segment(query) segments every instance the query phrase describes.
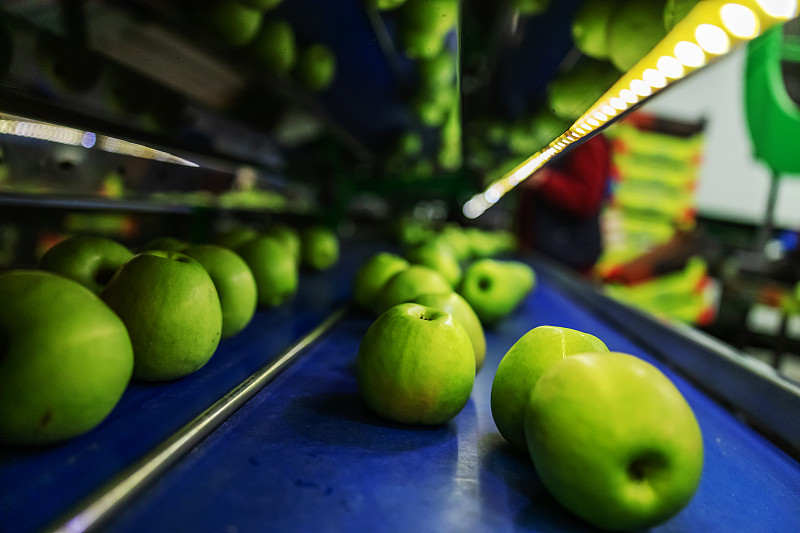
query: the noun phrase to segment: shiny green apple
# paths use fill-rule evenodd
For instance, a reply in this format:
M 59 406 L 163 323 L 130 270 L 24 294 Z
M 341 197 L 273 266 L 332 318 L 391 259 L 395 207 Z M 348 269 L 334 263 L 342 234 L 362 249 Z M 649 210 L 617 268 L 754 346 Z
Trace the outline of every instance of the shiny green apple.
M 451 285 L 443 275 L 432 268 L 421 265 L 411 265 L 393 276 L 386 282 L 378 295 L 375 310 L 379 314 L 398 304 L 411 301 L 419 295 L 429 293 L 448 293 L 452 291 Z
M 494 377 L 491 390 L 491 407 L 492 415 L 499 432 L 511 444 L 521 451 L 527 451 L 524 432 L 524 412 L 532 391 L 543 372 L 556 362 L 568 356 L 586 352 L 608 352 L 607 346 L 597 337 L 574 329 L 547 325 L 534 328 L 520 338 L 501 359 Z
M 673 382 L 654 366 L 632 355 L 620 353 L 585 353 L 565 358 L 549 367 L 540 378 L 525 409 L 524 423 L 529 452 L 539 478 L 552 495 L 566 508 L 594 526 L 613 531 L 643 531 L 666 521 L 681 511 L 693 497 L 701 480 L 704 454 L 702 433 L 691 407 Z
M 42 257 L 40 261 L 40 267 L 45 270 L 60 274 L 80 283 L 98 294 L 118 269 L 134 255 L 128 248 L 112 239 L 98 236 L 74 236 L 61 241 L 49 249 Z
M 379 294 L 386 282 L 396 274 L 410 266 L 407 260 L 400 255 L 388 252 L 378 252 L 363 262 L 356 272 L 353 283 L 353 300 L 357 307 L 365 311 L 374 311 Z
M 157 250 L 178 252 L 187 247 L 189 245 L 186 241 L 170 236 L 159 236 L 147 241 L 140 251 L 153 250 Z
M 161 250 L 147 250 L 136 255 L 118 270 L 99 295 L 122 319 L 129 332 L 134 352 L 134 378 L 150 381 L 162 381 L 178 379 L 198 370 L 205 365 L 215 352 L 221 337 L 222 315 L 219 298 L 212 279 L 199 262 L 181 253 Z
M 286 245 L 297 262 L 299 263 L 301 259 L 302 242 L 299 231 L 295 228 L 287 224 L 275 224 L 267 229 L 265 233 L 267 235 L 275 237 Z
M 295 65 L 297 58 L 297 53 L 294 32 L 291 25 L 284 19 L 270 18 L 263 22 L 259 32 L 250 44 L 250 51 L 259 64 L 265 68 L 268 73 L 278 75 L 287 75 Z
M 394 306 L 378 317 L 370 326 L 361 341 L 356 361 L 356 375 L 360 394 L 369 408 L 380 416 L 397 423 L 432 425 L 443 424 L 455 417 L 463 408 L 469 399 L 475 379 L 475 357 L 469 337 L 463 327 L 449 314 L 436 309 L 411 303 Z
M 258 305 L 266 307 L 276 307 L 288 301 L 297 291 L 299 279 L 298 265 L 291 252 L 283 243 L 274 237 L 265 235 L 249 241 L 235 250 L 250 267 L 256 282 L 258 297 Z
M 0 442 L 15 445 L 48 444 L 66 440 L 95 428 L 115 407 L 129 383 L 133 367 L 133 352 L 130 339 L 124 323 L 99 297 L 84 286 L 63 276 L 41 270 L 11 270 L 0 274 L 0 365 Z
M 251 269 L 241 257 L 230 249 L 221 246 L 208 244 L 197 244 L 184 249 L 182 253 L 196 260 L 205 268 L 214 284 L 219 297 L 222 316 L 221 339 L 231 337 L 245 328 L 251 321 L 255 313 L 257 305 L 257 286 Z
M 226 230 L 219 233 L 213 238 L 213 243 L 230 249 L 235 250 L 247 242 L 255 239 L 261 235 L 255 228 L 248 226 L 237 226 L 237 227 Z
M 262 23 L 263 11 L 238 0 L 205 0 L 194 6 L 197 21 L 202 29 L 210 33 L 212 37 L 216 39 L 223 44 L 232 47 L 241 47 L 251 42 L 257 34 Z
M 448 293 L 431 293 L 419 295 L 413 299 L 414 303 L 440 310 L 450 314 L 462 325 L 469 336 L 474 350 L 476 365 L 476 372 L 482 368 L 485 359 L 486 349 L 486 342 L 484 329 L 477 315 L 467 302 L 456 292 Z
M 483 258 L 475 261 L 466 268 L 458 292 L 468 301 L 480 318 L 483 324 L 488 327 L 494 326 L 514 311 L 535 286 L 535 274 L 532 268 L 524 263 L 508 260 L 498 260 L 491 258 Z

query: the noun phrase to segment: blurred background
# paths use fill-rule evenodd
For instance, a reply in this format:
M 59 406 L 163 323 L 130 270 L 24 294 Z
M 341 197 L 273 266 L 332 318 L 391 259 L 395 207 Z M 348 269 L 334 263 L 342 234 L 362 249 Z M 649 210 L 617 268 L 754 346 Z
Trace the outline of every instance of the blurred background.
M 194 2 L 135 0 L 8 0 L 0 3 L 0 269 L 34 265 L 45 250 L 70 234 L 110 236 L 133 248 L 165 233 L 195 243 L 236 224 L 325 224 L 346 240 L 373 239 L 409 247 L 434 232 L 474 227 L 513 237 L 518 253 L 542 252 L 611 296 L 654 315 L 698 327 L 758 358 L 790 378 L 800 381 L 800 246 L 800 180 L 798 60 L 796 2 L 738 2 L 730 20 L 715 1 L 646 0 L 496 0 L 205 0 Z M 679 53 L 689 18 L 721 24 L 697 37 L 699 56 Z M 577 218 L 541 217 L 543 202 L 570 203 Z M 676 52 L 671 64 L 652 54 L 666 47 Z M 644 89 L 629 80 L 644 73 Z M 564 175 L 574 181 L 555 186 Z

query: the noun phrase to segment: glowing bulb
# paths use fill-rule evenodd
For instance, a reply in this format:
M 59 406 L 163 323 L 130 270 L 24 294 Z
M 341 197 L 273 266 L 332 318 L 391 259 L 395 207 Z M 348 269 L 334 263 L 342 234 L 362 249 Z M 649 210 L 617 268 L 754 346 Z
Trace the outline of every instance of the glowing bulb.
M 588 124 L 594 127 L 598 127 L 600 124 L 597 120 L 593 118 L 590 118 L 586 120 Z
M 623 111 L 623 110 L 627 109 L 628 105 L 625 101 L 618 97 L 614 97 L 609 100 L 610 105 L 617 110 Z
M 682 41 L 677 43 L 674 50 L 676 58 L 684 65 L 688 67 L 702 67 L 705 63 L 705 54 L 701 48 L 697 44 L 686 41 Z
M 579 134 L 583 135 L 586 133 L 584 129 L 582 127 L 578 126 L 575 129 Z
M 675 58 L 671 56 L 663 56 L 657 60 L 657 68 L 666 78 L 681 78 L 684 74 L 684 69 L 682 64 Z
M 711 54 L 724 54 L 728 52 L 730 48 L 730 41 L 725 31 L 719 27 L 711 24 L 700 24 L 695 31 L 695 38 L 702 49 Z
M 796 0 L 758 0 L 757 3 L 766 13 L 775 18 L 788 19 L 794 16 L 797 8 L 797 4 Z
M 593 117 L 597 120 L 601 122 L 604 122 L 608 120 L 608 116 L 601 112 L 594 112 Z
M 725 28 L 733 35 L 737 37 L 746 39 L 755 37 L 759 31 L 759 23 L 758 19 L 752 10 L 745 6 L 738 4 L 724 4 L 720 10 L 720 15 Z
M 644 82 L 653 88 L 662 88 L 666 86 L 667 82 L 666 77 L 660 71 L 653 69 L 648 68 L 644 72 L 642 78 Z
M 638 102 L 639 98 L 632 90 L 628 89 L 624 89 L 620 91 L 619 95 L 621 99 L 630 104 L 634 104 Z
M 652 88 L 642 80 L 636 79 L 631 82 L 630 88 L 636 95 L 644 97 L 649 96 L 652 92 Z
M 485 191 L 484 196 L 485 200 L 490 204 L 496 203 L 500 198 L 500 192 L 496 188 L 492 187 Z
M 605 114 L 609 116 L 613 116 L 618 112 L 615 108 L 610 105 L 607 104 L 601 107 L 601 111 Z

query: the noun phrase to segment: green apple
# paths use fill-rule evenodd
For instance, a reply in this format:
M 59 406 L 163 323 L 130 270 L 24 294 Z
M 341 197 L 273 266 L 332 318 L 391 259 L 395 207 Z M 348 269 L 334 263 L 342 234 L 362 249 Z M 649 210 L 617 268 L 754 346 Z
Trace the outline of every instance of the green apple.
M 429 267 L 413 264 L 394 275 L 385 283 L 378 296 L 375 310 L 379 314 L 398 304 L 408 302 L 422 294 L 431 293 L 448 293 L 452 291 L 451 285 L 441 273 Z
M 698 488 L 703 466 L 703 442 L 700 428 L 691 408 L 675 385 L 656 367 L 632 355 L 619 353 L 587 353 L 568 357 L 554 364 L 543 373 L 534 389 L 524 415 L 524 423 L 529 452 L 539 478 L 552 495 L 566 508 L 588 522 L 603 529 L 622 531 L 641 531 L 666 521 L 686 506 Z
M 501 360 L 494 377 L 491 390 L 491 405 L 492 415 L 499 432 L 511 444 L 521 451 L 527 451 L 524 432 L 524 413 L 532 391 L 543 372 L 553 364 L 568 356 L 588 352 L 609 352 L 607 346 L 595 336 L 573 329 L 548 325 L 534 328 L 521 337 L 508 351 Z
M 403 26 L 425 34 L 431 34 L 443 36 L 456 25 L 458 14 L 458 0 L 407 0 L 400 13 Z
M 433 293 L 423 294 L 414 298 L 413 302 L 428 307 L 435 308 L 450 314 L 462 325 L 470 338 L 475 355 L 476 367 L 476 372 L 482 368 L 485 359 L 486 347 L 486 341 L 483 327 L 477 315 L 467 302 L 456 292 L 448 293 Z
M 453 88 L 456 81 L 457 60 L 455 56 L 449 52 L 443 51 L 442 53 L 432 58 L 418 60 L 417 65 L 421 82 L 427 87 L 436 88 L 448 87 Z
M 157 250 L 179 252 L 188 246 L 187 242 L 177 238 L 169 236 L 160 236 L 152 239 L 145 243 L 145 244 L 140 251 Z
M 434 240 L 413 248 L 406 254 L 408 259 L 412 263 L 429 267 L 441 273 L 447 280 L 453 288 L 457 288 L 462 276 L 462 270 L 458 260 L 450 247 L 440 240 Z
M 336 72 L 336 57 L 332 50 L 326 46 L 321 44 L 313 44 L 300 51 L 295 70 L 295 75 L 299 84 L 306 89 L 312 92 L 320 92 L 328 88 L 333 83 Z
M 260 233 L 254 228 L 247 226 L 240 226 L 224 231 L 216 235 L 214 239 L 214 243 L 228 248 L 232 250 L 236 250 L 248 241 L 253 240 L 260 236 Z
M 96 427 L 114 408 L 128 385 L 133 367 L 133 352 L 130 339 L 122 320 L 92 292 L 82 285 L 65 277 L 41 270 L 12 270 L 0 274 L 0 359 L 0 442 L 15 445 L 50 444 L 82 434 Z
M 134 255 L 127 247 L 109 238 L 97 236 L 74 236 L 66 239 L 51 247 L 42 257 L 40 261 L 40 267 L 45 270 L 60 274 L 80 283 L 98 294 L 118 269 Z
M 297 262 L 288 248 L 280 241 L 274 237 L 265 235 L 249 241 L 235 250 L 249 266 L 254 276 L 256 282 L 258 298 L 258 305 L 266 307 L 276 307 L 289 300 L 297 292 L 299 274 Z
M 610 61 L 622 72 L 628 71 L 662 39 L 666 34 L 664 23 L 664 12 L 667 0 L 656 0 L 645 2 L 638 0 L 623 0 L 612 13 L 607 32 L 607 47 Z
M 437 425 L 445 423 L 455 417 L 463 408 L 469 399 L 475 379 L 475 357 L 469 337 L 464 329 L 450 314 L 414 303 L 396 305 L 379 316 L 370 326 L 361 341 L 356 361 L 356 373 L 359 390 L 367 406 L 378 415 L 392 421 L 407 424 Z
M 255 313 L 257 305 L 257 287 L 252 271 L 245 261 L 236 253 L 225 247 L 209 244 L 188 246 L 182 253 L 196 260 L 205 268 L 214 284 L 218 294 L 222 315 L 222 322 L 221 339 L 231 337 L 242 330 L 249 324 Z
M 498 260 L 491 258 L 483 258 L 475 261 L 466 268 L 458 291 L 470 304 L 478 315 L 485 326 L 490 327 L 495 325 L 514 311 L 535 286 L 535 274 L 532 268 L 526 264 L 520 262 L 507 260 Z
M 134 377 L 148 381 L 163 381 L 181 378 L 203 367 L 216 351 L 221 336 L 222 316 L 219 298 L 212 279 L 199 262 L 178 252 L 159 250 L 149 250 L 137 254 L 118 270 L 101 293 L 101 298 L 121 317 L 129 332 L 134 352 Z
M 360 266 L 355 275 L 353 283 L 353 299 L 357 307 L 366 311 L 374 311 L 379 294 L 388 280 L 401 271 L 407 269 L 410 265 L 406 259 L 399 255 L 388 252 L 380 252 L 373 255 Z
M 233 47 L 241 47 L 251 42 L 259 31 L 263 17 L 263 11 L 238 0 L 205 0 L 196 7 L 196 14 L 199 25 L 213 37 L 225 45 Z
M 604 59 L 608 58 L 607 35 L 611 15 L 621 0 L 584 0 L 574 18 L 571 29 L 574 43 L 577 48 L 586 55 L 599 59 Z
M 577 119 L 620 78 L 620 73 L 609 61 L 597 60 L 585 57 L 571 69 L 560 73 L 547 85 L 547 100 L 549 108 L 556 117 L 569 122 Z
M 421 31 L 413 27 L 405 27 L 400 30 L 400 38 L 403 51 L 408 58 L 415 59 L 431 59 L 441 54 L 444 49 L 444 36 L 436 33 Z
M 338 262 L 340 253 L 340 245 L 338 237 L 334 231 L 328 228 L 321 226 L 315 226 L 302 229 L 301 234 L 301 264 L 314 270 L 326 270 L 330 268 Z
M 267 235 L 275 237 L 286 245 L 298 263 L 301 261 L 302 242 L 298 230 L 291 226 L 284 224 L 277 224 L 270 227 L 266 232 Z
M 270 74 L 287 75 L 292 69 L 296 63 L 297 55 L 294 32 L 291 25 L 284 19 L 265 19 L 258 34 L 250 44 L 250 51 L 261 66 L 265 67 Z

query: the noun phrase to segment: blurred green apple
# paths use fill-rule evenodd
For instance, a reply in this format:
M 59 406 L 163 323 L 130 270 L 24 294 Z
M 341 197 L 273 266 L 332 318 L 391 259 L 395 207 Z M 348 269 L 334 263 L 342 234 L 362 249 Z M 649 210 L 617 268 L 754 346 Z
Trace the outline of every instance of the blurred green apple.
M 378 295 L 376 309 L 379 314 L 398 304 L 411 301 L 421 294 L 434 293 L 448 293 L 452 291 L 452 287 L 444 276 L 432 268 L 420 265 L 411 265 L 392 276 L 385 284 Z
M 372 411 L 382 417 L 397 423 L 431 425 L 444 424 L 456 416 L 466 404 L 471 393 L 476 373 L 474 351 L 466 331 L 450 314 L 414 303 L 408 303 L 394 306 L 378 317 L 368 329 L 361 341 L 356 361 L 357 382 L 361 396 Z
M 133 367 L 133 351 L 128 333 L 121 319 L 90 290 L 75 281 L 46 271 L 12 270 L 0 274 L 0 364 L 0 442 L 14 445 L 51 444 L 82 434 L 96 427 L 115 407 L 129 383 Z
M 511 444 L 521 451 L 527 451 L 524 432 L 524 412 L 532 392 L 539 378 L 546 369 L 559 360 L 578 353 L 593 352 L 609 352 L 607 346 L 599 339 L 593 335 L 569 328 L 550 326 L 539 326 L 526 333 L 511 347 L 501 360 L 494 377 L 491 392 L 491 408 L 494 421 L 501 435 Z
M 205 268 L 214 284 L 218 294 L 222 315 L 222 322 L 221 339 L 231 337 L 242 330 L 248 325 L 255 313 L 257 305 L 257 288 L 255 279 L 249 266 L 239 255 L 227 248 L 220 246 L 208 244 L 190 246 L 184 249 L 182 253 L 196 260 Z
M 163 381 L 181 378 L 203 367 L 215 352 L 221 337 L 222 316 L 219 298 L 212 279 L 200 263 L 182 253 L 160 250 L 147 250 L 136 255 L 118 270 L 101 293 L 101 298 L 121 317 L 129 332 L 134 352 L 134 378 L 150 381 Z
M 598 59 L 608 59 L 607 36 L 610 19 L 613 12 L 621 0 L 584 0 L 574 18 L 571 29 L 574 43 L 577 48 L 586 55 Z
M 326 227 L 320 226 L 304 228 L 301 233 L 301 247 L 302 265 L 310 268 L 314 270 L 326 270 L 330 268 L 338 262 L 340 254 L 340 245 L 338 237 L 334 231 Z
M 457 68 L 456 59 L 454 55 L 447 51 L 444 51 L 434 57 L 425 59 L 420 59 L 417 63 L 420 79 L 423 85 L 434 88 L 448 87 L 453 88 L 456 80 L 456 72 Z
M 239 226 L 217 234 L 214 239 L 214 243 L 232 250 L 235 250 L 247 242 L 255 239 L 260 236 L 260 233 L 254 228 L 247 226 Z
M 664 18 L 664 25 L 667 32 L 671 31 L 674 27 L 677 24 L 697 5 L 700 0 L 667 0 L 664 9 L 663 20 Z
M 560 73 L 550 81 L 547 87 L 547 101 L 550 109 L 555 116 L 565 121 L 576 120 L 581 115 L 619 79 L 621 73 L 607 61 L 595 60 L 587 57 L 576 63 L 572 69 Z
M 623 0 L 616 8 L 611 15 L 607 33 L 607 47 L 610 61 L 618 69 L 623 72 L 628 71 L 662 39 L 666 34 L 664 23 L 664 12 L 667 0 L 654 0 L 643 2 L 636 0 Z
M 643 531 L 669 520 L 687 505 L 697 490 L 703 470 L 703 440 L 700 428 L 690 406 L 675 385 L 656 367 L 632 355 L 619 353 L 585 353 L 564 358 L 545 370 L 533 391 L 525 411 L 524 424 L 529 452 L 539 478 L 552 495 L 566 508 L 591 524 L 605 530 L 624 531 Z
M 406 255 L 409 262 L 429 267 L 437 271 L 443 275 L 454 289 L 457 288 L 462 276 L 462 269 L 451 248 L 446 244 L 439 240 L 433 240 L 412 248 Z
M 367 0 L 368 7 L 376 8 L 379 10 L 386 11 L 395 9 L 403 5 L 406 0 Z
M 475 261 L 466 268 L 458 291 L 470 304 L 478 315 L 485 326 L 490 327 L 495 325 L 514 311 L 533 288 L 535 284 L 535 273 L 531 267 L 523 263 L 515 261 L 503 261 L 490 258 L 483 258 Z
M 262 10 L 251 6 L 240 0 L 204 0 L 195 6 L 196 17 L 201 28 L 210 33 L 213 38 L 228 46 L 235 47 L 241 47 L 251 42 L 257 34 L 262 22 L 263 16 Z
M 510 2 L 513 9 L 514 9 L 523 15 L 533 15 L 541 13 L 546 10 L 550 3 L 550 0 L 511 0 Z
M 265 19 L 258 34 L 250 44 L 250 51 L 258 62 L 262 66 L 271 74 L 280 75 L 287 75 L 294 68 L 297 58 L 297 53 L 294 32 L 291 25 L 284 19 Z
M 302 243 L 299 231 L 295 228 L 286 224 L 275 224 L 267 229 L 266 233 L 264 234 L 275 237 L 286 245 L 297 262 L 300 263 L 301 259 Z
M 413 59 L 431 59 L 441 54 L 444 48 L 444 37 L 438 33 L 420 31 L 412 26 L 401 28 L 400 35 L 400 39 L 403 51 L 408 58 Z
M 435 308 L 450 314 L 462 325 L 469 336 L 474 350 L 476 366 L 476 372 L 482 368 L 486 351 L 486 341 L 483 327 L 477 315 L 465 299 L 455 292 L 445 293 L 422 294 L 413 299 L 414 302 L 427 307 Z
M 312 92 L 320 92 L 328 88 L 333 83 L 336 73 L 336 57 L 332 50 L 326 46 L 321 44 L 313 44 L 301 50 L 297 62 L 295 69 L 295 75 L 299 84 L 306 89 Z
M 355 275 L 353 283 L 353 300 L 360 309 L 374 312 L 380 292 L 388 280 L 396 274 L 410 266 L 407 260 L 399 255 L 388 252 L 380 252 L 373 255 L 360 266 Z
M 288 248 L 279 240 L 271 236 L 265 235 L 248 241 L 235 250 L 250 267 L 256 282 L 258 298 L 258 305 L 266 307 L 276 307 L 289 300 L 297 292 L 299 274 L 297 262 Z
M 117 270 L 134 255 L 128 248 L 110 238 L 95 236 L 75 236 L 66 239 L 51 247 L 42 257 L 40 261 L 40 267 L 45 270 L 63 275 L 85 286 L 98 295 Z
M 403 26 L 425 34 L 431 34 L 442 36 L 455 27 L 458 16 L 458 0 L 407 0 L 400 13 Z

